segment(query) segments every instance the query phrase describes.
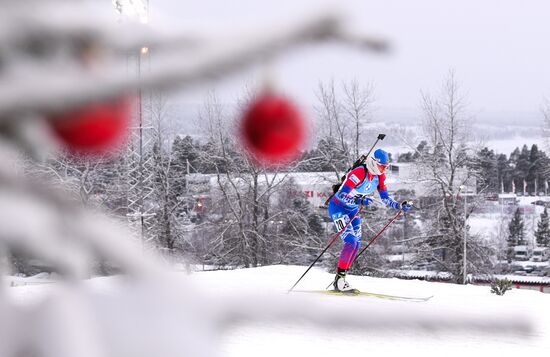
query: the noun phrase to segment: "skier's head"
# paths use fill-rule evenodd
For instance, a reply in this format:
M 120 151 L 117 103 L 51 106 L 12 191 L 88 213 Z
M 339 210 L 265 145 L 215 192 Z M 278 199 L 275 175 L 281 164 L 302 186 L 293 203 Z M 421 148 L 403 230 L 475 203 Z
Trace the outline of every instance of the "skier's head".
M 381 149 L 377 149 L 366 161 L 367 169 L 371 174 L 376 175 L 380 175 L 384 173 L 386 169 L 389 165 L 389 154 L 385 151 Z

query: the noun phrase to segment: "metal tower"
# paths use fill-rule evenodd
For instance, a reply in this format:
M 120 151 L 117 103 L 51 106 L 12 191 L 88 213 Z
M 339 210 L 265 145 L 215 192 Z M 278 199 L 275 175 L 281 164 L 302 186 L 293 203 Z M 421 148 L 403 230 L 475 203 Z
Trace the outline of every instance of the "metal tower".
M 136 95 L 133 125 L 130 134 L 126 164 L 127 164 L 128 208 L 127 215 L 131 228 L 145 245 L 155 238 L 151 235 L 152 221 L 154 216 L 153 205 L 151 201 L 153 192 L 153 164 L 152 151 L 153 147 L 151 105 L 151 91 L 139 89 Z M 150 56 L 148 47 L 142 47 L 139 53 L 128 54 L 128 75 L 140 78 L 143 74 L 150 70 Z M 148 1 L 143 1 L 138 12 L 141 22 L 148 23 Z

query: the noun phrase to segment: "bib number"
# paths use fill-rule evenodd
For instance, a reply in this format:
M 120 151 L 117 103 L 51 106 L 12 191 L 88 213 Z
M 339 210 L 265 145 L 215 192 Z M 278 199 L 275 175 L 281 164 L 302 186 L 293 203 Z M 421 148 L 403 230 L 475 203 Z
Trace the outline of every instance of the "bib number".
M 335 220 L 335 224 L 338 231 L 339 231 L 343 230 L 346 226 L 347 223 L 343 216 L 342 218 Z

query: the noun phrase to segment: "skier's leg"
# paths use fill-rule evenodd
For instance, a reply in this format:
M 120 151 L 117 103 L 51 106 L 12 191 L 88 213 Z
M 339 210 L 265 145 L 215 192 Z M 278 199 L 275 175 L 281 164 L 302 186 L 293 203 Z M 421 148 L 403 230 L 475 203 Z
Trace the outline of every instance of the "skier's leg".
M 345 275 L 357 253 L 360 245 L 360 234 L 358 237 L 356 234 L 357 227 L 360 227 L 360 217 L 355 217 L 353 221 L 348 225 L 350 218 L 355 216 L 357 210 L 348 211 L 337 205 L 329 205 L 329 213 L 333 222 L 337 230 L 341 231 L 340 236 L 344 243 L 344 246 L 341 252 L 338 266 L 338 270 L 333 285 L 335 290 L 346 291 L 353 290 L 345 280 Z
M 356 216 L 350 225 L 353 229 L 355 238 L 356 238 L 356 242 L 354 251 L 353 251 L 351 260 L 348 266 L 348 270 L 351 266 L 355 260 L 356 257 L 360 249 L 361 244 L 362 232 L 361 224 L 361 220 L 359 216 Z
M 331 204 L 329 207 L 329 213 L 337 231 L 340 232 L 340 238 L 344 241 L 344 246 L 341 252 L 338 268 L 342 270 L 347 270 L 353 258 L 353 256 L 357 251 L 357 238 L 355 235 L 354 225 L 358 218 L 355 218 L 351 224 L 348 224 L 351 218 L 354 217 L 357 210 L 347 210 L 340 206 Z
M 357 290 L 351 287 L 346 280 L 346 275 L 357 254 L 360 244 L 359 238 L 352 233 L 346 235 L 344 239 L 344 246 L 341 252 L 340 257 L 338 264 L 337 274 L 333 283 L 334 290 L 346 292 L 353 292 Z
M 344 240 L 344 246 L 341 252 L 338 267 L 339 270 L 346 271 L 350 268 L 352 263 L 354 259 L 357 254 L 360 244 L 358 237 L 352 232 L 352 233 L 347 234 Z

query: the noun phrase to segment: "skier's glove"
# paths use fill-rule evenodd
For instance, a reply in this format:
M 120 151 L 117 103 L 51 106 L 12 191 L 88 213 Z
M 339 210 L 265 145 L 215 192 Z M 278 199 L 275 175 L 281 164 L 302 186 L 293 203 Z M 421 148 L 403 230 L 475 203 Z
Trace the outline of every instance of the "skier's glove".
M 385 198 L 382 199 L 382 200 L 386 205 L 387 206 L 397 210 L 401 209 L 400 204 L 396 201 L 389 197 Z
M 410 201 L 403 201 L 401 204 L 401 210 L 405 213 L 407 213 L 412 207 L 412 202 Z
M 355 198 L 355 202 L 356 204 L 360 204 L 364 206 L 366 206 L 370 205 L 373 201 L 371 198 L 362 196 L 360 196 Z

